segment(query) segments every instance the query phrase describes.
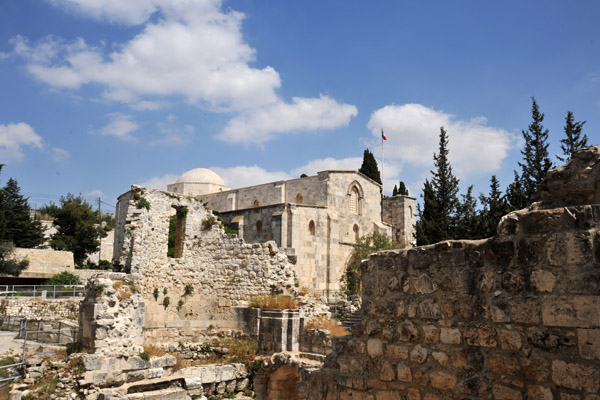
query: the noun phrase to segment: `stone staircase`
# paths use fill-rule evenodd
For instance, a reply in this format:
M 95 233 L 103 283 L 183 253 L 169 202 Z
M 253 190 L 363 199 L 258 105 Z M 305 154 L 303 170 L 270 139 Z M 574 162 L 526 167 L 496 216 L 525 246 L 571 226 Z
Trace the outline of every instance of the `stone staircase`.
M 347 316 L 342 322 L 341 325 L 347 329 L 350 330 L 352 326 L 356 324 L 361 322 L 362 318 L 362 313 L 360 309 L 356 311 L 355 311 Z

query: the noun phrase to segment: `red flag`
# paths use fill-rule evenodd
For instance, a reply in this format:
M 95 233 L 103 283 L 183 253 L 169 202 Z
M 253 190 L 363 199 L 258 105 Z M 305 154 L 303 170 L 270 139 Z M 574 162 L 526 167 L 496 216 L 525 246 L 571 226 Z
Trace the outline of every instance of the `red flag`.
M 381 131 L 381 135 L 383 140 L 387 140 L 386 136 L 384 134 L 383 128 Z

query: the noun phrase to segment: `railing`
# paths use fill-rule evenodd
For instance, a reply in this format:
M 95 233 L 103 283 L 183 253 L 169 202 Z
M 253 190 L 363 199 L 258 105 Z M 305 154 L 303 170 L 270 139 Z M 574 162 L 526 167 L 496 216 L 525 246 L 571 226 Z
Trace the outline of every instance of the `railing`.
M 26 359 L 28 347 L 39 347 L 40 343 L 59 345 L 71 345 L 76 344 L 79 332 L 79 327 L 59 321 L 29 320 L 26 318 L 12 316 L 3 316 L 0 322 L 0 330 L 11 331 L 18 331 L 16 339 L 23 339 L 23 348 L 21 361 L 7 365 L 0 366 L 0 383 L 7 381 L 13 380 L 22 376 L 22 372 L 16 375 L 14 371 L 22 370 Z
M 71 297 L 81 296 L 85 295 L 85 285 L 0 285 L 0 297 L 43 297 L 48 298 Z

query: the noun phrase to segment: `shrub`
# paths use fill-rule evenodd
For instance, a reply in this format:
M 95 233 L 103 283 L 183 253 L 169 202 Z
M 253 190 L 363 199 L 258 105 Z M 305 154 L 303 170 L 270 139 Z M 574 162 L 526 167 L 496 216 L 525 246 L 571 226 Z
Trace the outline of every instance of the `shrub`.
M 166 353 L 162 348 L 152 345 L 145 345 L 144 348 L 144 353 L 146 353 L 151 357 L 161 357 L 165 355 L 166 355 Z
M 307 322 L 304 329 L 313 329 L 328 330 L 332 336 L 336 337 L 340 336 L 344 336 L 349 333 L 347 329 L 341 326 L 337 320 L 330 318 L 326 316 L 319 316 Z
M 148 362 L 149 360 L 150 362 L 150 356 L 148 352 L 145 351 L 141 353 L 140 352 L 138 356 L 143 360 Z
M 168 293 L 168 292 L 167 288 L 163 288 L 163 295 L 165 295 L 165 297 Z
M 153 296 L 155 300 L 156 302 L 159 296 L 159 290 L 158 288 L 154 288 L 153 292 Z
M 184 294 L 185 296 L 193 294 L 194 290 L 194 288 L 192 284 L 188 283 L 187 285 L 186 283 L 184 290 Z
M 140 197 L 136 202 L 135 204 L 138 209 L 143 209 L 150 210 L 151 206 L 148 200 L 143 197 Z
M 181 310 L 181 309 L 185 303 L 181 298 L 178 302 L 177 309 L 180 310 Z
M 46 285 L 77 285 L 81 284 L 79 277 L 67 271 L 62 271 L 64 272 L 59 273 L 46 280 Z
M 170 305 L 170 298 L 167 296 L 163 298 L 163 300 L 162 305 L 163 305 L 165 309 Z
M 208 230 L 212 228 L 218 221 L 215 217 L 211 215 L 208 218 L 203 220 L 202 222 L 202 226 L 204 230 Z
M 105 288 L 105 285 L 95 285 L 93 288 L 95 295 L 98 296 L 102 294 Z
M 297 301 L 293 297 L 286 295 L 263 295 L 254 297 L 250 300 L 249 307 L 255 308 L 266 309 L 295 309 L 299 306 Z

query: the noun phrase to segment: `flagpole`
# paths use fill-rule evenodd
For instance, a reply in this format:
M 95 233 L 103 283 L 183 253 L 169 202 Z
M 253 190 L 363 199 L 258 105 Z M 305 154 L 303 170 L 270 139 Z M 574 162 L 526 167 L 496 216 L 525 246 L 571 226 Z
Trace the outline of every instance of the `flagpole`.
M 382 127 L 381 132 L 381 145 L 382 163 L 381 167 L 382 193 L 382 197 L 384 197 L 384 145 L 383 147 L 384 141 L 384 132 Z

